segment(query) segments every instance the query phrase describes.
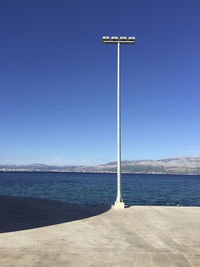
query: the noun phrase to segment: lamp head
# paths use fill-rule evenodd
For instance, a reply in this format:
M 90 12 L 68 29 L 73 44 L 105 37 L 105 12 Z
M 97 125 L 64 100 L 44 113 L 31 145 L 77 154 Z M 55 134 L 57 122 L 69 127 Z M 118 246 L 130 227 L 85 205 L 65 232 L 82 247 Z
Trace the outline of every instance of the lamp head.
M 113 41 L 118 41 L 118 37 L 116 36 L 112 36 L 111 39 Z

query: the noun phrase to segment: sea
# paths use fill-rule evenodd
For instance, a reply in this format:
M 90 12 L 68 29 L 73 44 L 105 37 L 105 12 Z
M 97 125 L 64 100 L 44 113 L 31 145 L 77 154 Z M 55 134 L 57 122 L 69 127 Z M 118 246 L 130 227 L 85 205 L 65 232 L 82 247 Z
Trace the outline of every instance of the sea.
M 61 201 L 70 203 L 74 203 L 85 206 L 90 206 L 109 205 L 114 204 L 116 197 L 117 175 L 112 173 L 69 173 L 47 172 L 0 172 L 0 196 L 10 196 L 27 197 L 42 198 Z M 126 205 L 130 206 L 132 205 L 165 206 L 200 206 L 200 176 L 188 175 L 172 175 L 150 174 L 122 174 L 122 197 Z

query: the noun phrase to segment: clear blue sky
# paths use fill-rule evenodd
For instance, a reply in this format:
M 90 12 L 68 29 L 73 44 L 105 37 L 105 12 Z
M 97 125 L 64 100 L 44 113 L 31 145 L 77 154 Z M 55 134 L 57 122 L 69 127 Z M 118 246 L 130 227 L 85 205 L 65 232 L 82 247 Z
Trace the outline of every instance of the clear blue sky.
M 103 35 L 136 36 L 135 46 L 123 46 L 121 50 L 122 138 L 122 159 L 154 159 L 184 155 L 200 155 L 200 2 L 196 0 L 130 0 L 72 1 L 50 0 L 10 1 L 2 0 L 0 9 L 0 163 L 24 163 L 73 164 L 97 164 L 116 160 L 116 46 L 102 44 L 101 39 Z

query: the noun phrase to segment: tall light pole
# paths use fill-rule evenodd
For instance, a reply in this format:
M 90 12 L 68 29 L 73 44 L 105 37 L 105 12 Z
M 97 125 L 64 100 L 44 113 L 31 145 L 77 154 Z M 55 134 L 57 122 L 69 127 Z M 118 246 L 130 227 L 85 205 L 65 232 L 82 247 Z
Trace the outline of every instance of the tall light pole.
M 123 44 L 134 44 L 136 39 L 135 37 L 124 37 L 124 36 L 119 38 L 115 36 L 111 37 L 107 36 L 103 36 L 102 40 L 104 44 L 117 44 L 117 196 L 114 207 L 117 208 L 123 208 L 125 207 L 121 194 L 121 119 L 120 100 L 120 45 Z

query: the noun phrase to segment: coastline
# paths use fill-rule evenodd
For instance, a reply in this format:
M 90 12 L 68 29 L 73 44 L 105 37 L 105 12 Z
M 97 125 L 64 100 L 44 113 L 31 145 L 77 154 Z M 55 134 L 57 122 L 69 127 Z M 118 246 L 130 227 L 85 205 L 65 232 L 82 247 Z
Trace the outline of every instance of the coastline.
M 8 170 L 6 171 L 0 170 L 0 173 L 73 173 L 96 174 L 117 174 L 117 172 L 113 172 L 109 171 L 110 172 L 98 171 L 57 171 L 51 170 L 47 171 L 35 170 Z M 179 176 L 177 175 L 190 176 L 200 176 L 200 173 L 175 173 L 151 172 L 126 172 L 122 171 L 121 174 L 144 175 L 169 175 L 174 176 L 172 175 Z

